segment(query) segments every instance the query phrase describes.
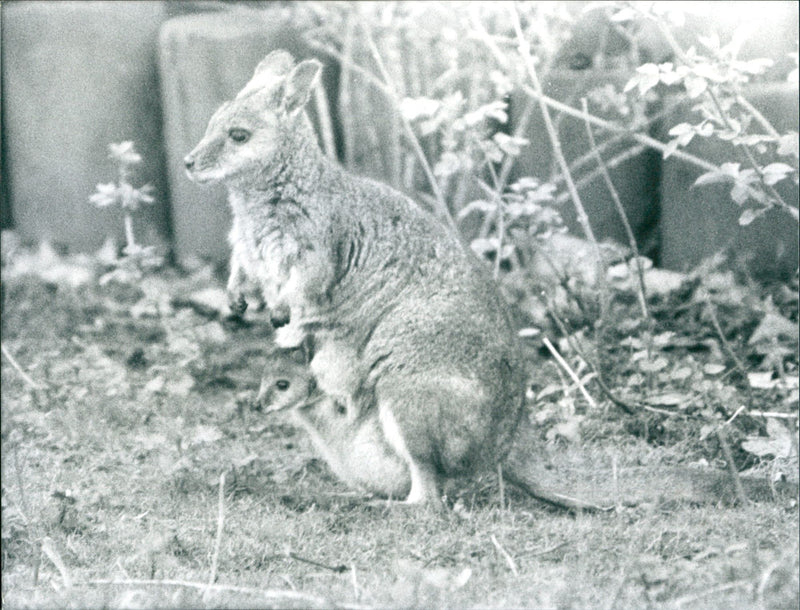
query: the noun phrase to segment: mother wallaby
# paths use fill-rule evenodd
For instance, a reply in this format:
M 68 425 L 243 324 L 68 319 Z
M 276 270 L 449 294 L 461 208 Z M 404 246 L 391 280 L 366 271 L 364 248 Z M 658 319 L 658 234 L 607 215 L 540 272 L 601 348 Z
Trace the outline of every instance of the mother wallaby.
M 304 109 L 322 65 L 313 59 L 296 64 L 288 52 L 273 51 L 259 64 L 252 79 L 233 100 L 222 105 L 211 118 L 204 138 L 184 160 L 189 177 L 196 182 L 225 182 L 233 212 L 231 276 L 228 286 L 232 303 L 239 303 L 244 281 L 256 282 L 270 306 L 289 306 L 290 324 L 278 332 L 278 342 L 287 347 L 311 333 L 318 349 L 310 365 L 321 389 L 330 395 L 347 397 L 352 408 L 377 409 L 381 428 L 391 449 L 408 465 L 411 481 L 408 504 L 439 500 L 440 477 L 464 473 L 503 459 L 522 412 L 525 376 L 516 338 L 495 285 L 482 265 L 446 227 L 404 195 L 382 184 L 349 174 L 322 154 Z M 369 399 L 358 401 L 358 393 L 369 393 Z

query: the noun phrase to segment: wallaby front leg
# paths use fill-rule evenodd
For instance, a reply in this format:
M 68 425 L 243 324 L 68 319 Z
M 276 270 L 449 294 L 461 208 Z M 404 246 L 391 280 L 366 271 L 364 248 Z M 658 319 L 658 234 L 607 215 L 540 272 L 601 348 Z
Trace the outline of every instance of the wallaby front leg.
M 233 315 L 238 316 L 242 316 L 247 308 L 248 304 L 244 296 L 244 290 L 247 280 L 242 267 L 239 263 L 237 257 L 233 256 L 230 263 L 231 269 L 226 288 L 229 308 Z

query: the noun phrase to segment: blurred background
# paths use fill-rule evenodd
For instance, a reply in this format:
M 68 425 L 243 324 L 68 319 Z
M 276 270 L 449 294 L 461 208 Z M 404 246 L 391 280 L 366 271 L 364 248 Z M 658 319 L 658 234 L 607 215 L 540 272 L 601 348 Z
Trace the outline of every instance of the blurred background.
M 720 251 L 761 277 L 789 276 L 797 271 L 798 249 L 796 213 L 798 102 L 797 75 L 798 2 L 543 3 L 467 2 L 17 2 L 2 3 L 2 225 L 30 244 L 45 241 L 65 252 L 94 252 L 110 238 L 124 244 L 123 210 L 111 206 L 98 208 L 88 200 L 98 185 L 116 181 L 119 172 L 108 145 L 131 140 L 142 159 L 128 178 L 134 187 L 151 184 L 152 201 L 132 216 L 139 242 L 159 247 L 180 265 L 226 261 L 230 217 L 223 186 L 202 189 L 184 177 L 181 160 L 200 138 L 213 111 L 248 81 L 257 62 L 273 49 L 286 48 L 298 58 L 315 56 L 325 64 L 324 79 L 308 108 L 324 149 L 353 171 L 394 185 L 443 217 L 449 215 L 475 250 L 508 270 L 528 268 L 538 241 L 562 230 L 586 238 L 549 137 L 530 69 L 534 65 L 567 163 L 596 239 L 632 246 L 614 198 L 619 199 L 640 252 L 665 269 L 686 270 Z M 530 66 L 519 41 L 530 46 Z M 608 169 L 613 191 L 601 174 Z M 722 165 L 725 175 L 708 170 Z

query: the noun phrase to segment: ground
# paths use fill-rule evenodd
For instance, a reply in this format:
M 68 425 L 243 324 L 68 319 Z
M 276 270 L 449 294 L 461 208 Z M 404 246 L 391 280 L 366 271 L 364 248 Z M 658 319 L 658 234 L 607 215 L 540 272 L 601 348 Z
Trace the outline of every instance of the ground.
M 680 289 L 650 300 L 652 320 L 646 334 L 635 320 L 636 298 L 616 299 L 614 330 L 596 345 L 604 381 L 616 398 L 635 410 L 629 415 L 600 391 L 595 373 L 572 362 L 594 400 L 589 403 L 555 362 L 532 346 L 527 453 L 547 484 L 610 504 L 614 511 L 576 514 L 544 505 L 507 486 L 500 488 L 494 472 L 451 486 L 444 514 L 372 501 L 336 482 L 303 434 L 278 416 L 250 412 L 248 402 L 258 387 L 262 352 L 272 336 L 268 322 L 249 311 L 242 323 L 224 316 L 219 278 L 206 269 L 189 274 L 170 270 L 100 282 L 97 262 L 69 262 L 42 252 L 6 263 L 3 270 L 2 361 L 2 605 L 11 608 L 92 607 L 291 608 L 324 607 L 794 608 L 798 606 L 798 506 L 795 494 L 766 493 L 755 502 L 698 491 L 675 492 L 665 473 L 683 467 L 732 481 L 725 467 L 726 448 L 737 466 L 780 484 L 781 474 L 796 479 L 797 350 L 797 308 L 796 287 L 766 288 L 687 280 Z M 715 336 L 715 321 L 726 340 Z

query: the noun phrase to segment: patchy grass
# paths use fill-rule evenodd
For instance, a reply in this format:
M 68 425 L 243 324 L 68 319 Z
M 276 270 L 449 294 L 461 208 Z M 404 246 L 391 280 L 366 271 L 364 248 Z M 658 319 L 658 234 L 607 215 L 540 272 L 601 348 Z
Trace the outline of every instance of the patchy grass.
M 762 329 L 766 343 L 748 343 L 765 317 L 763 295 L 713 300 L 728 345 L 717 340 L 704 300 L 677 293 L 653 303 L 656 329 L 645 338 L 619 301 L 618 324 L 601 349 L 604 377 L 614 393 L 642 408 L 633 416 L 623 414 L 589 384 L 600 405 L 591 409 L 550 360 L 532 359 L 535 402 L 522 450 L 537 477 L 547 484 L 619 504 L 617 511 L 599 514 L 566 514 L 506 488 L 503 508 L 495 477 L 486 475 L 450 488 L 450 509 L 444 515 L 369 501 L 338 483 L 314 454 L 307 439 L 282 419 L 248 412 L 247 398 L 258 386 L 263 348 L 270 342 L 270 326 L 253 314 L 246 325 L 227 321 L 195 295 L 216 285 L 209 273 L 184 276 L 168 270 L 135 285 L 85 283 L 73 289 L 57 278 L 5 274 L 3 281 L 3 346 L 38 387 L 34 387 L 2 356 L 2 581 L 4 606 L 17 608 L 156 607 L 228 608 L 383 607 L 755 607 L 782 608 L 798 606 L 798 514 L 796 498 L 766 494 L 763 502 L 731 506 L 706 489 L 684 488 L 667 474 L 692 463 L 705 473 L 725 457 L 714 427 L 736 415 L 727 432 L 737 465 L 775 474 L 797 470 L 788 439 L 796 434 L 797 387 L 778 381 L 797 377 L 796 336 L 788 342 Z M 772 298 L 769 306 L 796 325 L 796 300 Z M 781 412 L 792 426 L 769 427 L 756 411 Z M 219 480 L 225 474 L 223 529 L 218 540 Z M 732 345 L 748 370 L 738 370 L 724 351 Z M 763 376 L 779 359 L 782 375 Z M 205 587 L 216 564 L 216 585 Z

